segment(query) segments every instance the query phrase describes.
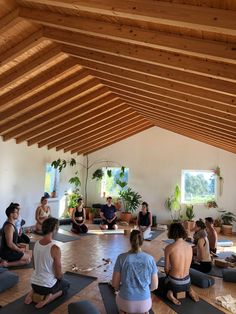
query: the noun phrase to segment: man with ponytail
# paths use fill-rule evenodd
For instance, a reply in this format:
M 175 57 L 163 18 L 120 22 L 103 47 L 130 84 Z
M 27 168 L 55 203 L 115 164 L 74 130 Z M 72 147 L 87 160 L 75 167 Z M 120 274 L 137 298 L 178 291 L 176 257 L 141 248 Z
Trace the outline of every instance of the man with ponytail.
M 130 251 L 119 255 L 116 261 L 113 274 L 112 284 L 115 290 L 119 291 L 116 298 L 116 302 L 119 309 L 119 314 L 130 313 L 148 313 L 152 306 L 151 293 L 149 293 L 157 288 L 158 284 L 157 267 L 154 258 L 149 254 L 142 252 L 141 247 L 143 243 L 143 239 L 142 232 L 138 230 L 133 230 L 130 235 L 130 241 L 131 247 Z

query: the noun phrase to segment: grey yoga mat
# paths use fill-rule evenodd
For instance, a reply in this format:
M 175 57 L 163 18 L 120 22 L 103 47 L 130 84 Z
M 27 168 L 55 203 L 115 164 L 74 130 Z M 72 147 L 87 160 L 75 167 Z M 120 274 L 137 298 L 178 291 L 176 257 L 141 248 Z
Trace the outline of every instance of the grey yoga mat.
M 65 243 L 67 242 L 76 241 L 74 240 L 79 240 L 79 238 L 76 234 L 75 236 L 73 235 L 66 235 L 61 233 L 57 233 L 53 236 L 53 240 L 54 240 Z
M 146 241 L 151 241 L 155 239 L 157 237 L 165 231 L 163 230 L 152 230 L 151 233 L 151 237 L 147 239 L 144 240 Z
M 212 270 L 208 273 L 206 274 L 214 277 L 216 277 L 223 278 L 222 269 L 223 268 L 218 267 L 213 265 Z M 160 267 L 164 267 L 165 266 L 165 262 L 164 257 L 161 257 L 156 263 L 156 265 Z
M 187 296 L 185 299 L 181 299 L 181 305 L 175 305 L 166 298 L 162 296 L 158 290 L 155 290 L 153 293 L 157 296 L 166 304 L 177 313 L 180 314 L 197 314 L 201 313 L 208 314 L 223 314 L 225 313 L 221 311 L 212 305 L 202 299 L 199 300 L 199 302 L 195 302 Z
M 115 293 L 113 288 L 107 283 L 99 283 L 99 288 L 103 301 L 106 311 L 107 314 L 118 314 L 119 312 L 116 304 L 115 297 Z M 153 314 L 155 313 L 151 310 L 150 309 L 149 314 Z
M 35 308 L 35 304 L 32 303 L 28 305 L 25 305 L 24 302 L 25 296 L 22 297 L 8 304 L 0 309 L 0 314 L 4 314 L 15 313 L 34 314 L 37 313 L 42 314 L 46 314 L 51 313 L 54 309 L 58 307 L 73 296 L 97 279 L 96 277 L 87 276 L 75 273 L 70 272 L 66 272 L 64 275 L 64 279 L 68 280 L 70 283 L 70 287 L 66 295 L 60 297 L 47 305 L 41 309 L 37 309 Z

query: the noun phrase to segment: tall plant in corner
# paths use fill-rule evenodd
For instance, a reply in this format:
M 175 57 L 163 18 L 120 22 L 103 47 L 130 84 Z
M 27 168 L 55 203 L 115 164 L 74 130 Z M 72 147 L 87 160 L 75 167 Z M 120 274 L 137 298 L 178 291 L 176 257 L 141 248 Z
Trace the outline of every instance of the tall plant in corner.
M 181 191 L 179 186 L 178 183 L 175 187 L 174 194 L 167 198 L 167 199 L 165 203 L 165 207 L 169 210 L 171 215 L 172 221 L 180 221 L 182 217 L 181 214 Z

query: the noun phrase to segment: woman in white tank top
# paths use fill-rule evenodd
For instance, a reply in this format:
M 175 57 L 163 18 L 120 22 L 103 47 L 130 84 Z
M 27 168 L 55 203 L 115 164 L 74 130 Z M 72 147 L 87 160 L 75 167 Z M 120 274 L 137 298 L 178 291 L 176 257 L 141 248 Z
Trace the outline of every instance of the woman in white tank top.
M 34 271 L 32 275 L 31 280 L 32 289 L 26 297 L 25 302 L 26 304 L 30 304 L 32 300 L 33 293 L 35 293 L 45 296 L 44 300 L 36 304 L 36 308 L 41 308 L 52 301 L 59 297 L 68 290 L 70 284 L 66 280 L 62 279 L 61 258 L 61 252 L 59 247 L 53 242 L 52 238 L 54 233 L 57 232 L 58 226 L 58 219 L 52 217 L 45 220 L 42 225 L 42 230 L 44 237 L 40 240 L 36 242 L 33 253 L 34 263 Z

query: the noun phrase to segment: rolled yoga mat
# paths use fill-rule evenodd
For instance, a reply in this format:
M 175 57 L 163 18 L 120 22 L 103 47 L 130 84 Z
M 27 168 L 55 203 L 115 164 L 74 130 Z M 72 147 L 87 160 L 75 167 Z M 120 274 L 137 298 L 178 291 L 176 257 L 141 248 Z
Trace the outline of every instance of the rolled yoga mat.
M 177 313 L 180 314 L 200 314 L 198 313 L 207 314 L 223 314 L 225 313 L 221 311 L 212 305 L 202 299 L 199 300 L 199 302 L 195 302 L 189 297 L 188 296 L 184 299 L 180 299 L 181 305 L 176 305 L 174 304 L 166 298 L 162 296 L 158 290 L 155 290 L 153 293 L 157 296 L 166 304 Z
M 115 298 L 116 296 L 113 288 L 107 283 L 99 283 L 99 288 L 107 314 L 119 314 L 118 308 L 117 307 Z M 153 314 L 155 313 L 151 310 L 150 309 L 149 314 Z
M 222 268 L 218 267 L 214 265 L 213 264 L 212 270 L 208 273 L 206 274 L 208 275 L 216 277 L 223 278 Z M 161 257 L 156 263 L 156 265 L 160 267 L 164 267 L 165 265 L 165 261 L 164 257 Z
M 31 314 L 39 313 L 40 314 L 46 314 L 51 313 L 54 309 L 58 307 L 66 301 L 86 287 L 98 278 L 79 274 L 70 272 L 66 272 L 63 278 L 70 282 L 70 287 L 68 290 L 67 294 L 60 297 L 47 305 L 41 309 L 36 309 L 34 302 L 28 305 L 24 304 L 24 300 L 26 295 L 8 304 L 0 309 L 0 314 L 18 313 Z

